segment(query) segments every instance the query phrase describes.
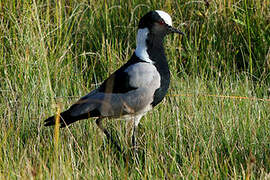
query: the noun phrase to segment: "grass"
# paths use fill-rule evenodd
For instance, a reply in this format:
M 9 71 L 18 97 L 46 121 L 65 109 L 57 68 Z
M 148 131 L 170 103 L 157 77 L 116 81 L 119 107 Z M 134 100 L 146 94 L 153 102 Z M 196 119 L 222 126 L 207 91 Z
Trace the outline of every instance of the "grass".
M 269 1 L 230 0 L 226 1 L 217 0 L 213 1 L 145 1 L 135 0 L 131 2 L 119 1 L 60 1 L 0 1 L 0 149 L 0 179 L 72 179 L 87 179 L 91 178 L 98 179 L 194 179 L 214 178 L 219 179 L 248 179 L 269 178 L 270 165 L 270 102 L 253 99 L 237 99 L 232 96 L 269 99 L 270 42 Z M 66 109 L 81 96 L 98 86 L 98 84 L 129 59 L 135 47 L 135 39 L 138 20 L 143 14 L 152 9 L 161 9 L 171 14 L 175 25 L 186 33 L 186 37 L 168 36 L 165 43 L 172 76 L 171 86 L 167 97 L 160 105 L 142 119 L 139 128 L 139 157 L 135 162 L 131 152 L 124 122 L 108 120 L 106 126 L 112 126 L 111 130 L 125 148 L 126 156 L 119 158 L 97 127 L 93 119 L 85 120 L 64 129 L 44 128 L 43 120 L 57 112 L 59 108 Z M 225 98 L 205 95 L 226 95 L 232 98 Z

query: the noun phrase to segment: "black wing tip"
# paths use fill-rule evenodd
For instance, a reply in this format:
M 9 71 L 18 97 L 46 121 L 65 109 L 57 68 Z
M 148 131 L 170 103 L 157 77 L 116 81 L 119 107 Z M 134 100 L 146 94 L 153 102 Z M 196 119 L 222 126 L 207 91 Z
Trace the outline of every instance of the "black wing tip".
M 51 126 L 55 125 L 55 118 L 56 117 L 52 116 L 50 117 L 43 122 L 45 123 L 44 126 Z
M 50 117 L 44 121 L 44 126 L 48 127 L 49 126 L 54 126 L 55 124 L 55 116 L 52 116 Z M 70 122 L 65 122 L 62 118 L 61 116 L 60 118 L 60 123 L 59 121 L 60 125 L 60 129 L 61 128 L 65 127 L 71 123 L 73 122 L 68 123 Z

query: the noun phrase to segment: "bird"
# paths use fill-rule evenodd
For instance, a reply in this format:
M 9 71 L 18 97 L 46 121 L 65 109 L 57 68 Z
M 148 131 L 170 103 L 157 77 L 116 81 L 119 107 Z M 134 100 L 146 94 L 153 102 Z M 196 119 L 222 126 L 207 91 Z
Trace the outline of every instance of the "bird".
M 141 118 L 149 111 L 159 104 L 164 98 L 168 90 L 170 82 L 170 73 L 168 63 L 165 55 L 164 42 L 164 37 L 167 35 L 172 33 L 183 34 L 183 32 L 177 29 L 172 26 L 172 19 L 169 14 L 161 10 L 152 10 L 145 14 L 139 21 L 136 39 L 136 48 L 130 59 L 122 66 L 108 77 L 100 86 L 81 98 L 68 109 L 60 114 L 60 127 L 65 127 L 79 120 L 91 118 L 96 118 L 96 123 L 106 136 L 116 147 L 120 152 L 121 149 L 118 143 L 113 138 L 107 129 L 102 124 L 103 118 L 120 118 L 126 120 L 132 120 L 132 143 L 135 148 L 136 146 L 136 133 Z M 55 125 L 55 116 L 52 116 L 45 120 L 45 126 L 50 126 Z

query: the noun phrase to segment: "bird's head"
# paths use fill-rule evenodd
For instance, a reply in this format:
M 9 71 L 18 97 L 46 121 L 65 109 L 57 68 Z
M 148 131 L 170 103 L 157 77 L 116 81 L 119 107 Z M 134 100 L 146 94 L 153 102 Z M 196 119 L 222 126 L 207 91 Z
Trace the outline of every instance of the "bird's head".
M 172 20 L 169 14 L 163 11 L 159 10 L 154 10 L 156 11 L 151 11 L 146 14 L 140 19 L 138 29 L 136 40 L 137 47 L 136 48 L 135 53 L 139 58 L 148 62 L 152 62 L 151 58 L 150 60 L 150 55 L 153 55 L 152 56 L 156 54 L 163 53 L 163 41 L 164 37 L 168 34 L 173 33 L 183 34 L 181 31 L 173 27 L 172 26 Z
M 154 10 L 156 11 L 151 11 L 146 14 L 140 19 L 139 26 L 139 30 L 145 29 L 146 32 L 146 30 L 152 34 L 163 37 L 168 34 L 173 33 L 183 34 L 181 31 L 173 27 L 172 26 L 172 21 L 171 16 L 167 13 L 163 11 L 159 10 Z

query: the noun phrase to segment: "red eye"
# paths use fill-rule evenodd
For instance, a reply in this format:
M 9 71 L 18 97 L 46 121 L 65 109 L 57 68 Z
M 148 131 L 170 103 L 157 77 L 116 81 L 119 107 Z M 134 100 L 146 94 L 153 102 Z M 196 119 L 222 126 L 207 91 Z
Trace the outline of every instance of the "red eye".
M 163 21 L 159 21 L 160 26 L 161 25 L 164 25 L 166 23 Z

